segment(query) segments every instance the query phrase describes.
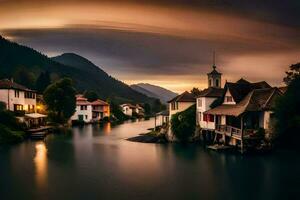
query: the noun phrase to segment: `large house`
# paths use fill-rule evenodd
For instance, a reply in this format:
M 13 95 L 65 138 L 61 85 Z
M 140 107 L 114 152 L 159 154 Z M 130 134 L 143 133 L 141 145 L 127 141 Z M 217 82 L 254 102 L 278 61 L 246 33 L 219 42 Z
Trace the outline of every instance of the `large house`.
M 185 110 L 196 103 L 196 100 L 194 95 L 193 94 L 186 91 L 181 94 L 175 97 L 169 101 L 168 100 L 169 108 L 169 119 L 171 119 L 173 115 L 179 112 L 181 112 Z
M 98 99 L 92 102 L 89 102 L 86 97 L 85 99 L 82 95 L 77 95 L 76 98 L 76 110 L 74 114 L 71 118 L 72 121 L 82 121 L 86 123 L 96 122 L 101 120 L 106 117 L 110 117 L 110 107 L 108 103 Z
M 4 79 L 0 81 L 0 101 L 5 103 L 6 105 L 7 110 L 17 112 L 32 113 L 36 112 L 36 92 L 33 90 L 26 88 L 26 87 L 16 83 L 12 80 Z
M 261 82 L 251 83 L 243 79 L 241 79 L 235 83 L 227 82 L 224 87 L 225 93 L 222 98 L 222 104 L 203 113 L 210 118 L 214 118 L 216 139 L 220 139 L 226 143 L 232 145 L 240 145 L 243 151 L 243 145 L 245 140 L 250 138 L 258 133 L 259 130 L 263 130 L 267 132 L 270 130 L 272 123 L 272 118 L 275 101 L 282 93 L 278 88 L 274 88 L 265 82 Z

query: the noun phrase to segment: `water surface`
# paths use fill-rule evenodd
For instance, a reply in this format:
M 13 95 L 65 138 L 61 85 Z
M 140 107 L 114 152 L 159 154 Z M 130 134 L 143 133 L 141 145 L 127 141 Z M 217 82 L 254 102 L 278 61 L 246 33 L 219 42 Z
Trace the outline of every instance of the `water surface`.
M 300 194 L 299 190 L 300 184 L 300 158 L 297 153 L 289 152 L 279 152 L 266 156 L 246 156 L 218 153 L 206 150 L 199 145 L 162 144 L 147 144 L 130 142 L 123 139 L 148 131 L 146 129 L 154 126 L 154 120 L 129 123 L 114 126 L 110 124 L 98 125 L 91 125 L 73 128 L 72 133 L 65 135 L 49 135 L 45 141 L 28 141 L 12 146 L 0 146 L 0 199 L 65 199 L 129 199 L 133 200 L 152 199 L 257 199 L 298 199 Z

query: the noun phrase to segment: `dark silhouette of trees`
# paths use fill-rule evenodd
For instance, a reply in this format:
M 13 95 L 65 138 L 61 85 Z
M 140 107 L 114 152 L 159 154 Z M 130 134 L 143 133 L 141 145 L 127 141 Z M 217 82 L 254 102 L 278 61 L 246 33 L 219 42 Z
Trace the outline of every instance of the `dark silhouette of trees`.
M 48 87 L 47 88 L 44 93 L 44 100 L 47 106 L 49 116 L 52 121 L 58 123 L 66 123 L 70 117 L 74 114 L 76 106 L 76 91 L 74 87 L 73 88 L 73 83 L 71 79 L 67 78 L 65 78 L 55 82 Z
M 45 91 L 45 90 L 51 83 L 50 73 L 47 71 L 45 72 L 41 72 L 39 76 L 36 81 L 36 87 L 35 87 L 37 91 L 41 94 Z
M 287 77 L 284 78 L 284 82 L 289 86 L 283 96 L 279 98 L 276 104 L 275 111 L 275 119 L 276 117 L 275 126 L 275 134 L 276 132 L 275 138 L 277 138 L 278 143 L 282 145 L 287 145 L 293 147 L 300 147 L 299 144 L 300 136 L 299 132 L 300 128 L 300 73 L 299 75 L 300 69 L 300 63 L 289 66 L 291 67 L 287 73 L 286 71 Z

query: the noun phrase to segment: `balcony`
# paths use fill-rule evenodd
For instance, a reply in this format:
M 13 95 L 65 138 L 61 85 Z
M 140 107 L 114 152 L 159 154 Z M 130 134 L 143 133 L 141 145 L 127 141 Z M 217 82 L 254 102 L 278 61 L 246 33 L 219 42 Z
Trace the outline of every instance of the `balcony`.
M 216 130 L 215 128 L 216 133 L 223 134 L 227 136 L 232 137 L 236 139 L 241 139 L 242 135 L 242 130 L 238 128 L 227 125 L 216 125 Z

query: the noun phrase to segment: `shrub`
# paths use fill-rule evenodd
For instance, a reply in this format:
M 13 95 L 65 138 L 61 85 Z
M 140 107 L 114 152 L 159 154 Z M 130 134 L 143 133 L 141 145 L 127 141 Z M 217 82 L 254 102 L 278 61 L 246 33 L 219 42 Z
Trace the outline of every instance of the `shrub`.
M 25 132 L 21 131 L 13 131 L 9 128 L 6 126 L 2 124 L 0 124 L 0 143 L 12 143 L 21 142 L 25 137 Z
M 196 114 L 196 105 L 193 105 L 184 111 L 173 115 L 171 119 L 171 128 L 173 133 L 179 141 L 184 142 L 188 141 L 189 139 L 195 135 L 196 119 L 195 112 Z

